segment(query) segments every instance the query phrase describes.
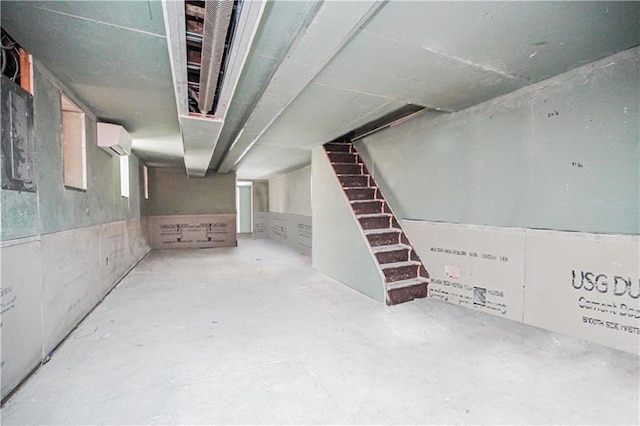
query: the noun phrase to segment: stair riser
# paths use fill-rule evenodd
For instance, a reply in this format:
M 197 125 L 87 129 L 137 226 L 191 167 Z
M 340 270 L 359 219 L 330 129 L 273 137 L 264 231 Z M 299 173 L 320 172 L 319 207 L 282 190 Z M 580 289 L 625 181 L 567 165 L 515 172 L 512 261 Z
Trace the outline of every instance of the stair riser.
M 399 237 L 398 233 L 385 233 L 383 234 L 379 234 L 367 235 L 367 239 L 372 247 L 377 247 L 387 245 L 393 245 L 399 243 Z
M 351 144 L 332 143 L 328 143 L 324 145 L 326 151 L 329 152 L 347 152 L 347 153 L 351 152 Z
M 376 256 L 379 264 L 383 264 L 400 262 L 409 261 L 409 256 L 408 249 L 398 250 L 394 251 L 377 253 Z
M 369 176 L 339 176 L 339 179 L 343 187 L 367 187 L 369 184 Z
M 351 163 L 355 164 L 358 163 L 358 158 L 357 154 L 350 153 L 336 152 L 329 152 L 328 154 L 329 158 L 332 163 Z
M 392 213 L 355 148 L 348 139 L 341 138 L 324 145 L 325 151 L 352 207 L 354 214 L 359 215 L 373 215 L 383 213 Z M 428 285 L 425 283 L 410 285 L 416 282 L 415 278 L 423 277 L 427 279 L 429 275 L 422 264 L 407 265 L 389 268 L 390 264 L 400 264 L 412 260 L 419 262 L 419 258 L 410 247 L 405 248 L 385 247 L 388 251 L 375 253 L 376 259 L 381 267 L 388 266 L 381 270 L 389 287 L 400 287 L 387 289 L 387 304 L 392 305 L 406 302 L 419 298 L 428 297 Z M 381 230 L 381 233 L 365 235 L 371 247 L 394 246 L 400 243 L 410 245 L 399 224 L 394 216 L 383 216 L 381 217 L 368 217 L 358 219 L 363 230 Z M 396 229 L 401 232 L 384 232 L 384 230 Z
M 357 175 L 362 174 L 362 166 L 358 164 L 344 164 L 332 163 L 333 168 L 338 175 L 342 174 Z
M 352 208 L 355 214 L 367 214 L 382 213 L 382 201 L 368 201 L 370 202 L 352 203 Z
M 417 298 L 423 298 L 427 296 L 427 284 L 419 284 L 419 285 L 389 290 L 387 296 L 387 305 L 393 305 L 411 301 Z
M 410 279 L 418 277 L 418 265 L 412 265 L 410 266 L 405 266 L 394 268 L 384 269 L 383 272 L 386 278 L 386 282 L 392 282 Z
M 349 200 L 374 200 L 376 193 L 375 189 L 371 188 L 359 188 L 355 189 L 346 189 L 345 192 Z
M 429 275 L 424 266 L 422 263 L 419 269 L 419 275 L 424 278 L 429 278 Z
M 360 218 L 359 221 L 361 225 L 364 230 L 375 229 L 379 229 L 388 228 L 390 224 L 390 220 L 389 217 L 377 217 L 375 218 Z

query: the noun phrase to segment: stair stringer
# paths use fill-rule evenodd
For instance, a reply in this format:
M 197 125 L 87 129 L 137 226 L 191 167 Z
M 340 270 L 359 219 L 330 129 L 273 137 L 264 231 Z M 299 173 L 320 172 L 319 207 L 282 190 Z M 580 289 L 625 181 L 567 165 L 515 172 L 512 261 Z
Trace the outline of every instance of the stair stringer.
M 322 146 L 312 150 L 312 210 L 313 224 L 312 263 L 313 267 L 348 286 L 382 303 L 386 301 L 386 293 L 383 275 L 345 195 L 341 185 Z

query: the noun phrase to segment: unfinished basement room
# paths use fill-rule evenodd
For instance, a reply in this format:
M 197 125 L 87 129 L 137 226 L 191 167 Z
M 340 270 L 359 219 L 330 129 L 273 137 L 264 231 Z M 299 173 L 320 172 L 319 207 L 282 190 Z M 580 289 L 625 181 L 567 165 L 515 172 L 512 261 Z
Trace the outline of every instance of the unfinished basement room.
M 640 425 L 640 1 L 167 0 L 53 1 L 0 1 L 2 39 L 0 248 L 1 424 L 6 425 L 417 424 Z

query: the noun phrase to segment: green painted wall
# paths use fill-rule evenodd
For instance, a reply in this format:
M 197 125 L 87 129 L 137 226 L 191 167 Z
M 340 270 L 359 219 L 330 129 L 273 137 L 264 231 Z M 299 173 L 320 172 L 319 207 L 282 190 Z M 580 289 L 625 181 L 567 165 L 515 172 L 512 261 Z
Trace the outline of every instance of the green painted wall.
M 331 165 L 323 147 L 315 147 L 312 152 L 313 190 L 313 215 L 312 264 L 314 268 L 331 277 L 380 302 L 384 302 L 386 295 L 382 274 L 345 196 L 340 183 Z
M 252 181 L 253 195 L 253 212 L 269 212 L 269 185 L 268 181 Z
M 22 192 L 6 190 L 1 190 L 1 198 L 0 202 L 2 219 L 2 240 L 7 240 L 32 236 L 37 235 L 39 231 L 37 209 L 37 194 L 28 192 Z
M 96 146 L 96 118 L 83 104 L 38 62 L 34 60 L 33 68 L 35 169 L 37 190 L 36 194 L 16 191 L 2 190 L 2 240 L 7 240 L 51 233 L 116 221 L 140 217 L 140 164 L 134 155 L 129 155 L 130 169 L 130 198 L 120 196 L 119 158 L 111 156 Z M 86 143 L 87 191 L 81 191 L 65 188 L 63 184 L 63 159 L 61 135 L 61 110 L 60 89 L 86 112 Z
M 357 147 L 394 210 L 401 218 L 421 220 L 604 233 L 640 234 L 640 143 L 639 139 L 640 67 L 640 48 L 635 48 L 612 56 L 510 94 L 456 113 L 429 113 L 368 137 L 357 143 Z
M 311 216 L 311 166 L 307 166 L 269 180 L 269 211 L 281 213 L 287 213 Z
M 146 202 L 145 211 L 151 216 L 189 215 L 212 214 L 236 214 L 236 173 L 222 174 L 213 174 L 203 178 L 188 178 L 184 170 L 167 168 L 149 168 L 149 198 Z

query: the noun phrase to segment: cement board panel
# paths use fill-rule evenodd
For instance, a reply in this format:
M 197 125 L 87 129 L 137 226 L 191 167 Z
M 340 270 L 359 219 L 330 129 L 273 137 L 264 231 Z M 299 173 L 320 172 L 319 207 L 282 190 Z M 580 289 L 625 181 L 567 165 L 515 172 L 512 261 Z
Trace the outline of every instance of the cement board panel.
M 526 283 L 524 313 L 524 323 L 574 336 L 632 353 L 640 354 L 640 236 L 620 236 L 533 230 L 527 230 Z
M 42 358 L 41 284 L 40 241 L 34 241 L 26 243 L 14 245 L 0 249 L 2 263 L 0 297 L 1 309 L 0 313 L 1 353 L 0 369 L 1 383 L 1 393 L 2 399 L 25 377 L 27 373 L 38 365 Z M 19 265 L 19 267 L 9 267 L 12 265 Z
M 252 234 L 253 239 L 259 239 L 268 238 L 269 212 L 254 212 L 253 215 L 253 236 Z
M 273 240 L 281 243 L 290 246 L 290 239 L 289 218 L 287 214 L 283 213 L 269 212 L 269 227 L 268 232 L 269 238 Z
M 149 230 L 151 238 L 151 247 L 157 249 L 182 248 L 202 248 L 233 247 L 237 245 L 236 232 L 236 214 L 221 214 L 219 215 L 187 215 L 165 216 L 153 216 L 149 218 Z
M 312 220 L 311 216 L 299 215 L 291 214 L 290 216 L 291 246 L 299 252 L 306 255 L 310 256 L 312 252 Z
M 288 246 L 305 255 L 311 256 L 312 246 L 312 223 L 311 216 L 286 213 L 270 212 L 267 214 L 268 222 L 268 236 L 269 238 Z
M 524 229 L 515 228 L 501 228 L 404 220 L 402 226 L 430 275 L 429 296 L 448 302 L 512 320 L 523 321 L 523 302 L 525 243 Z
M 100 226 L 95 226 L 42 236 L 41 246 L 42 266 L 42 278 L 43 344 L 45 353 L 50 352 L 82 318 L 97 304 L 101 297 L 99 240 Z
M 136 262 L 144 256 L 150 249 L 148 239 L 148 227 L 146 219 L 131 219 L 126 222 L 129 251 L 129 264 L 127 268 L 131 267 Z
M 127 232 L 127 223 L 123 221 L 104 224 L 99 226 L 100 234 L 100 258 L 101 280 L 101 297 L 109 291 L 113 285 L 126 273 L 131 262 L 128 243 Z

